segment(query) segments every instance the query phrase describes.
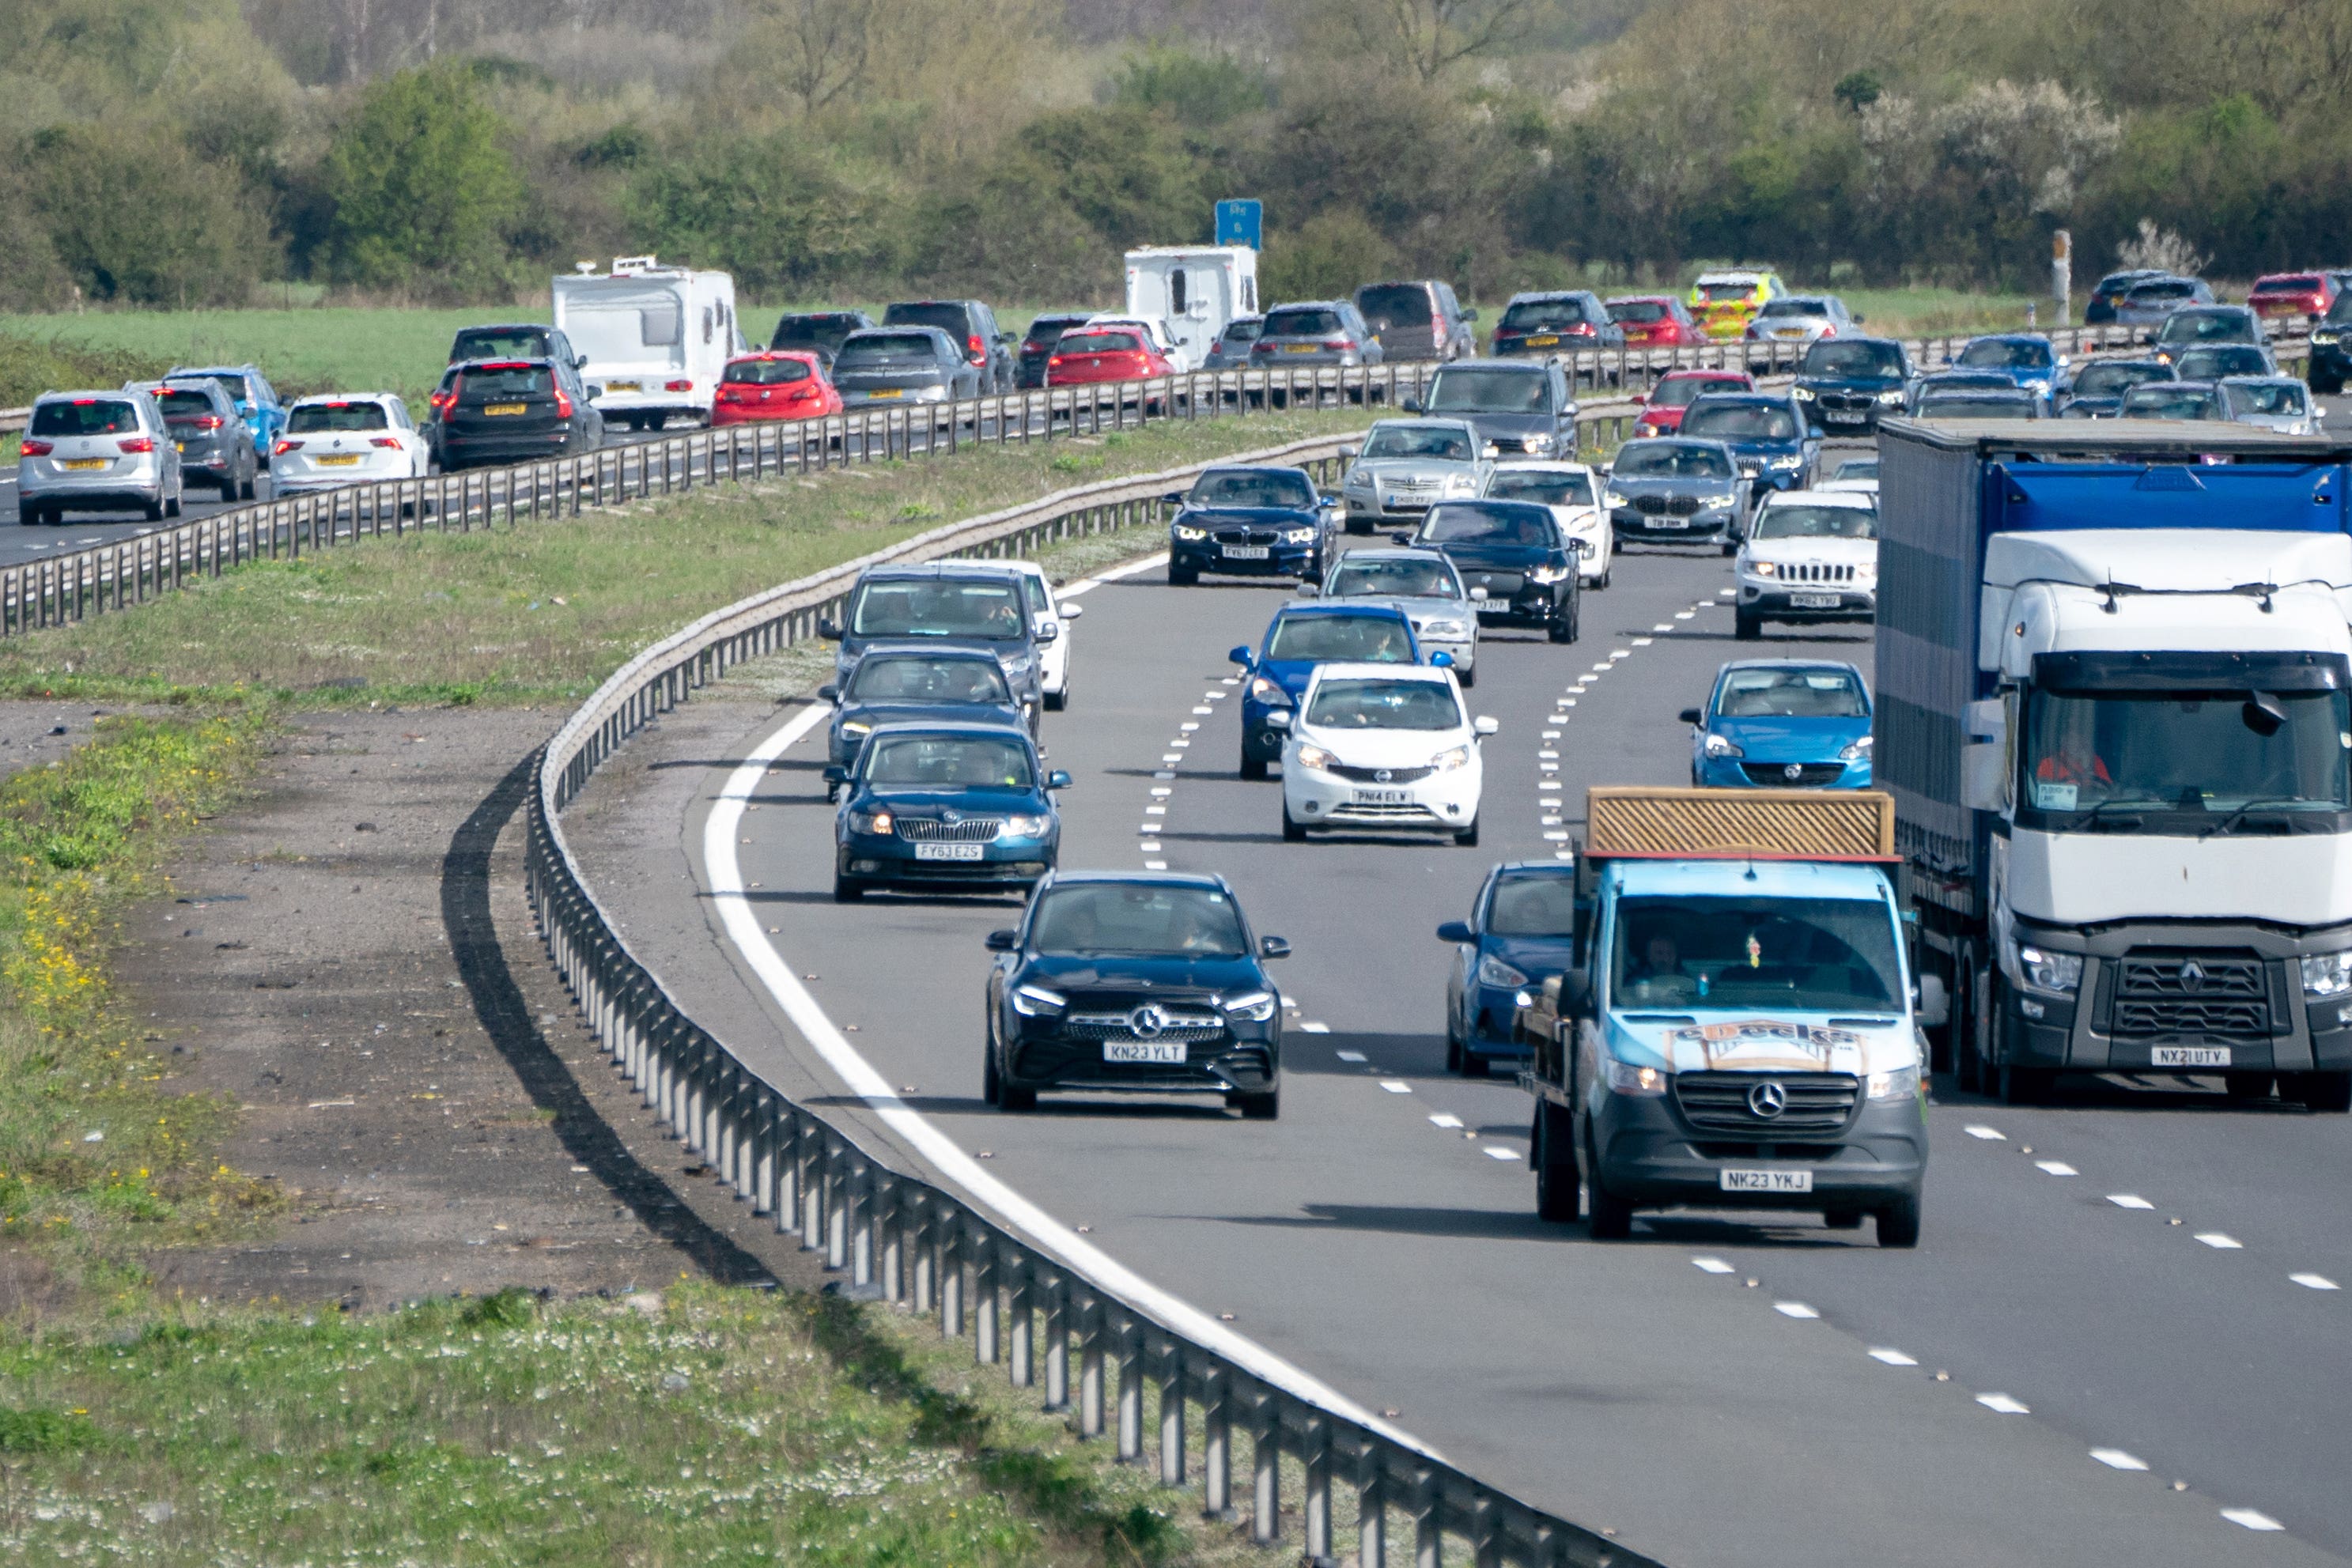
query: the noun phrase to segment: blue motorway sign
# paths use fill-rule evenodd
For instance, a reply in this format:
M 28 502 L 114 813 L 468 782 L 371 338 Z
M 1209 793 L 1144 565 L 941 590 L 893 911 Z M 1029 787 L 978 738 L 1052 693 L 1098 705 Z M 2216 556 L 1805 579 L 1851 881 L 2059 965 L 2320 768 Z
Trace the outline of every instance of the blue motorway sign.
M 1221 246 L 1244 246 L 1254 249 L 1262 249 L 1262 202 L 1255 199 L 1221 200 L 1215 204 L 1215 244 Z

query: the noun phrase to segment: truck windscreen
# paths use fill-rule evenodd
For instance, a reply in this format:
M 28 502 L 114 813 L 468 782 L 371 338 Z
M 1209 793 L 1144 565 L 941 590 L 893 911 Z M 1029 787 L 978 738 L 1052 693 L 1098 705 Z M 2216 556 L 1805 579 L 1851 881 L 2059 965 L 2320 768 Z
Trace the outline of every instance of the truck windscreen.
M 2352 695 L 2341 690 L 2262 691 L 2193 690 L 2089 694 L 2035 690 L 2029 698 L 2023 729 L 2023 805 L 2036 811 L 2073 816 L 2063 826 L 2105 831 L 2294 831 L 2301 817 L 2308 831 L 2336 831 L 2332 814 L 2352 809 Z
M 1626 898 L 1617 903 L 1611 964 L 1612 1004 L 1617 1007 L 1860 1012 L 1896 1010 L 1903 994 L 1893 915 L 1886 904 L 1866 899 L 1693 896 Z

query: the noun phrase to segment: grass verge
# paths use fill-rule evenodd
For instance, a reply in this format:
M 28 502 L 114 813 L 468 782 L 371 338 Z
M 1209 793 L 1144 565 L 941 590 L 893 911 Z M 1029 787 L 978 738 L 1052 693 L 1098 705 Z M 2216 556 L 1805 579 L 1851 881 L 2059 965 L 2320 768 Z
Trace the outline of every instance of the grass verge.
M 259 695 L 305 706 L 467 702 L 531 703 L 581 698 L 636 649 L 718 606 L 938 526 L 1068 486 L 1362 426 L 1368 414 L 1300 412 L 1150 427 L 1082 440 L 973 451 L 950 460 L 916 460 L 708 490 L 561 523 L 464 535 L 425 534 L 331 550 L 293 561 L 257 563 L 122 614 L 101 617 L 0 644 L 0 693 L 122 700 L 226 702 Z
M 170 367 L 171 361 L 142 350 L 116 344 L 22 336 L 0 325 L 0 407 L 23 407 L 43 392 L 116 387 L 130 380 L 152 378 Z M 14 439 L 7 457 L 14 460 Z

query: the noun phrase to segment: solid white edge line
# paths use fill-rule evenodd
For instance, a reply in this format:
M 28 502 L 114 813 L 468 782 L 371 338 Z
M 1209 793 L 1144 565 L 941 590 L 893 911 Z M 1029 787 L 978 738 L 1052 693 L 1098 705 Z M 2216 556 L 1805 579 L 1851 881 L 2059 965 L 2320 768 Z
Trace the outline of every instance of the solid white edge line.
M 1137 560 L 1108 569 L 1069 584 L 1055 591 L 1059 598 L 1078 597 L 1107 582 L 1136 575 L 1167 564 L 1170 554 L 1164 550 Z
M 1434 1459 L 1449 1463 L 1432 1447 L 1382 1420 L 1324 1383 L 1141 1277 L 984 1169 L 949 1136 L 911 1108 L 846 1039 L 781 956 L 751 909 L 737 855 L 737 838 L 746 806 L 771 766 L 789 747 L 826 718 L 830 706 L 813 703 L 761 741 L 730 776 L 705 824 L 703 852 L 709 892 L 728 939 L 803 1037 L 854 1095 L 933 1167 L 1039 1250 L 1090 1278 L 1095 1286 L 1158 1318 L 1164 1326 L 1227 1358 L 1256 1378 Z

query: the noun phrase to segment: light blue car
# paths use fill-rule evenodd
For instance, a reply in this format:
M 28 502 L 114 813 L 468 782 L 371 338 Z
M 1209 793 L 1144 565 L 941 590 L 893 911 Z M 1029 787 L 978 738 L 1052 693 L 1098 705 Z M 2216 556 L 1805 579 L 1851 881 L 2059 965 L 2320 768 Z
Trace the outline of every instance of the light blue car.
M 1989 334 L 1972 339 L 1957 355 L 1948 357 L 1947 363 L 1956 369 L 2000 375 L 2021 390 L 2035 394 L 2047 413 L 2053 388 L 2066 361 L 2046 337 L 2036 334 Z
M 1691 783 L 1700 788 L 1864 789 L 1872 783 L 1872 696 L 1855 666 L 1839 662 L 1757 660 L 1724 664 L 1706 708 L 1685 709 L 1680 717 L 1692 726 Z

